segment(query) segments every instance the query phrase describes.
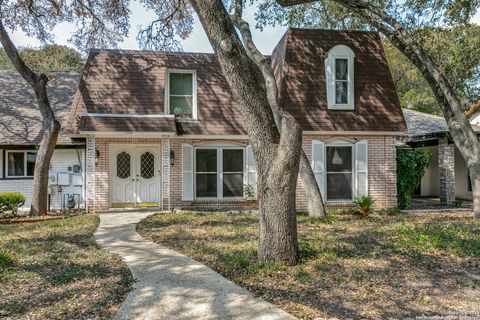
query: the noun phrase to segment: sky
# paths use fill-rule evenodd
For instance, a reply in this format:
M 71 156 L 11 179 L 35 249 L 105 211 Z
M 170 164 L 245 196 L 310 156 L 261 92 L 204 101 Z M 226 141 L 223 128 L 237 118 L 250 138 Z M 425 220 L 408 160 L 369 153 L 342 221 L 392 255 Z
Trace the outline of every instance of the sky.
M 265 54 L 270 54 L 275 46 L 288 28 L 279 26 L 275 27 L 267 27 L 262 30 L 254 29 L 255 23 L 254 17 L 255 7 L 250 5 L 244 11 L 244 19 L 249 22 L 252 29 L 253 38 L 258 48 Z M 155 14 L 144 9 L 136 0 L 131 6 L 132 15 L 131 18 L 131 28 L 129 36 L 123 43 L 119 44 L 119 48 L 124 49 L 140 49 L 135 39 L 140 25 L 144 25 L 155 18 Z M 190 52 L 213 52 L 213 51 L 198 19 L 196 19 L 193 29 L 193 32 L 188 39 L 182 41 L 183 51 Z M 74 28 L 73 24 L 64 23 L 59 25 L 54 29 L 55 39 L 55 43 L 72 46 L 67 42 Z M 22 31 L 15 31 L 12 35 L 12 39 L 17 47 L 22 46 L 34 47 L 41 45 L 36 39 L 28 38 Z M 471 22 L 473 22 L 480 25 L 480 10 Z

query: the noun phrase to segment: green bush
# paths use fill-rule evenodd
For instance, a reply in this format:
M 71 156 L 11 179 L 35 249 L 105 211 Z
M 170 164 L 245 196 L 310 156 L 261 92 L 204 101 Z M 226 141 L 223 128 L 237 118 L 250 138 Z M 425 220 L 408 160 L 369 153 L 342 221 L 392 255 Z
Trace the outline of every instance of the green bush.
M 372 206 L 375 202 L 376 201 L 372 198 L 367 196 L 362 196 L 361 198 L 357 199 L 354 201 L 357 206 L 357 209 L 363 217 L 367 217 L 370 212 Z
M 425 172 L 425 170 L 431 162 L 431 153 L 427 151 L 423 150 L 397 149 L 397 181 L 398 203 L 398 207 L 401 209 L 409 208 L 411 204 L 411 200 L 416 188 L 418 187 Z
M 15 216 L 17 213 L 19 208 L 24 205 L 25 201 L 25 196 L 22 194 L 18 192 L 6 192 L 4 193 L 0 193 L 0 216 L 6 217 L 11 216 Z

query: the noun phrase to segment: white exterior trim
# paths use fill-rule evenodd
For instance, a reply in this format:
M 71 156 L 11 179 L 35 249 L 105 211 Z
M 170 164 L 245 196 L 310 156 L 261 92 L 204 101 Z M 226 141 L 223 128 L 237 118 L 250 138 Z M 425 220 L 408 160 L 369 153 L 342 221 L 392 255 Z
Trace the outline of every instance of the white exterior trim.
M 208 144 L 204 145 L 195 146 L 193 150 L 193 191 L 193 198 L 196 200 L 202 200 L 233 199 L 231 200 L 240 199 L 244 199 L 243 195 L 240 197 L 223 197 L 223 150 L 242 150 L 243 164 L 243 181 L 245 184 L 246 168 L 246 156 L 245 147 L 241 146 L 232 145 L 226 144 Z M 217 169 L 216 173 L 217 181 L 217 197 L 197 197 L 196 191 L 196 178 L 197 174 L 196 161 L 197 154 L 196 151 L 200 149 L 201 150 L 209 149 L 212 150 L 216 150 L 217 154 Z
M 131 132 L 115 131 L 109 132 L 87 131 L 80 131 L 80 134 L 69 135 L 69 137 L 85 137 L 86 134 L 91 137 L 100 138 L 111 138 L 113 137 L 118 139 L 135 137 L 138 138 L 160 138 L 163 136 L 175 136 L 177 133 L 169 132 Z M 124 136 L 121 135 L 126 135 Z
M 9 179 L 22 178 L 32 178 L 35 176 L 33 175 L 27 175 L 27 153 L 33 153 L 37 154 L 38 150 L 27 150 L 17 149 L 19 150 L 11 149 L 6 149 L 5 152 L 4 170 L 5 174 L 5 178 Z M 9 153 L 23 153 L 24 155 L 24 166 L 23 164 L 24 175 L 18 176 L 10 176 L 8 173 L 8 165 Z
M 337 45 L 330 49 L 325 60 L 325 73 L 327 97 L 327 101 L 328 109 L 337 110 L 355 110 L 354 93 L 354 61 L 355 55 L 351 48 L 345 45 Z M 347 79 L 348 87 L 347 104 L 337 104 L 335 101 L 335 87 L 336 83 L 335 74 L 335 59 L 347 59 L 348 75 Z
M 166 114 L 123 114 L 103 113 L 88 113 L 84 112 L 79 115 L 84 116 L 95 117 L 108 118 L 112 117 L 113 118 L 170 118 L 174 119 L 174 115 Z
M 195 120 L 197 119 L 197 77 L 196 70 L 171 69 L 167 69 L 165 76 L 165 90 L 164 95 L 165 99 L 164 113 L 170 115 L 170 73 L 192 73 L 192 119 Z

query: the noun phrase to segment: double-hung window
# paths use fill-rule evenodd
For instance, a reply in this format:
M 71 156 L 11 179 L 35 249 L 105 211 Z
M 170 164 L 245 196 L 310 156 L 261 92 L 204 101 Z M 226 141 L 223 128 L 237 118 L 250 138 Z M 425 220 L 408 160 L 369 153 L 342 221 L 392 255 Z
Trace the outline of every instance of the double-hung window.
M 6 151 L 6 178 L 19 177 L 32 177 L 34 174 L 36 155 L 36 151 Z
M 353 154 L 352 146 L 348 145 L 342 146 L 343 145 L 334 146 L 336 145 L 326 146 L 326 164 L 327 184 L 326 182 L 327 190 L 327 200 L 339 201 L 342 200 L 353 200 Z
M 328 109 L 350 110 L 354 110 L 354 52 L 348 47 L 344 45 L 337 45 L 330 50 L 325 61 L 325 73 L 327 96 Z
M 209 147 L 207 148 L 197 148 L 195 151 L 195 192 L 196 198 L 232 198 L 243 197 L 244 173 L 244 152 L 243 148 L 227 147 Z
M 170 71 L 166 74 L 168 75 L 167 86 L 167 110 L 169 114 L 175 115 L 175 117 L 183 119 L 196 119 L 196 74 L 192 71 Z

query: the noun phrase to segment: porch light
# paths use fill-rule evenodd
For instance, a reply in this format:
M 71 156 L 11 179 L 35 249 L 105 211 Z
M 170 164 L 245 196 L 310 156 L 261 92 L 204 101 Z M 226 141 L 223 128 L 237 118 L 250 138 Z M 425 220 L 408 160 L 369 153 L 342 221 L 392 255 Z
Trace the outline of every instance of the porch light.
M 170 150 L 170 165 L 173 166 L 175 162 L 175 155 L 173 151 L 174 150 Z
M 97 148 L 95 151 L 95 165 L 98 165 L 98 159 L 100 156 L 100 152 Z

